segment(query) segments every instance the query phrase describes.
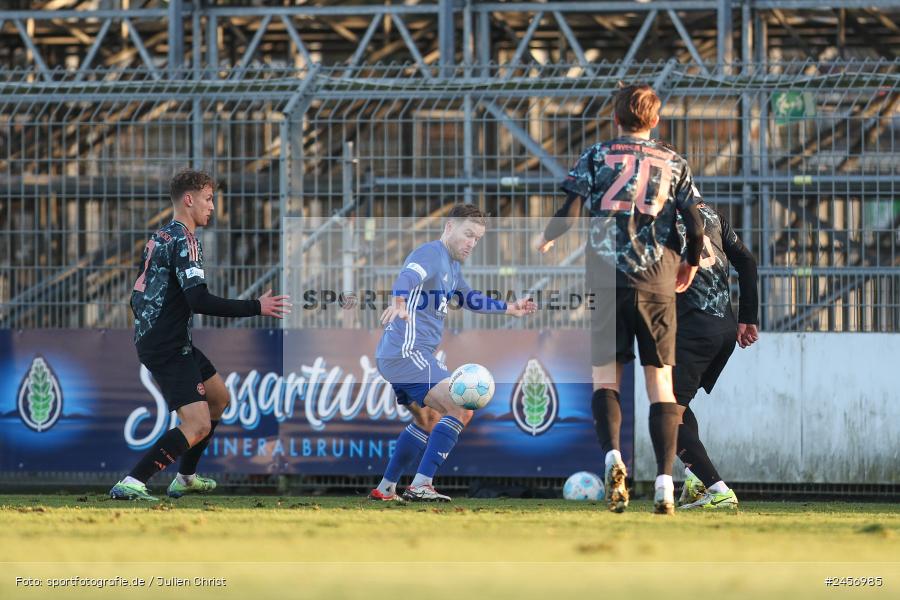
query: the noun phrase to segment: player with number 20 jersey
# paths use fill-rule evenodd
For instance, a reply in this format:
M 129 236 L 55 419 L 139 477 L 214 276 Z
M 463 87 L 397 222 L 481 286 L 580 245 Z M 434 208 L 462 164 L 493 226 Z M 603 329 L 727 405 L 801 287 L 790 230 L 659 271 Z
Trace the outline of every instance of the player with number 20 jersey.
M 673 394 L 671 374 L 675 363 L 676 293 L 687 289 L 697 271 L 702 243 L 702 224 L 696 207 L 699 197 L 686 161 L 668 146 L 650 138 L 651 130 L 658 125 L 661 101 L 648 85 L 634 85 L 620 90 L 614 99 L 618 137 L 592 146 L 582 154 L 561 186 L 568 198 L 538 239 L 537 248 L 546 253 L 554 239 L 570 228 L 575 217 L 584 210 L 589 217 L 589 238 L 586 245 L 587 286 L 598 301 L 591 312 L 593 383 L 592 408 L 597 436 L 605 452 L 606 499 L 610 510 L 621 513 L 628 505 L 626 470 L 619 447 L 621 416 L 619 390 L 624 364 L 634 359 L 633 344 L 637 342 L 651 404 L 649 426 L 657 462 L 655 511 L 660 514 L 674 514 L 674 486 L 671 478 L 680 411 Z M 681 242 L 676 225 L 676 215 L 682 214 L 688 243 L 684 263 L 680 259 Z M 615 295 L 614 312 L 604 298 Z

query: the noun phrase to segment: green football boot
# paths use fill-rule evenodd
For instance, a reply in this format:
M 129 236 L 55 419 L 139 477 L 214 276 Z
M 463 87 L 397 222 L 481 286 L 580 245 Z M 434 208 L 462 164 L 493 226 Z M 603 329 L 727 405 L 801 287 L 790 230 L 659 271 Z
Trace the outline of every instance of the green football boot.
M 681 494 L 677 505 L 682 506 L 693 503 L 701 499 L 701 498 L 707 491 L 701 480 L 692 473 L 685 479 Z
M 730 489 L 722 493 L 711 492 L 707 491 L 700 499 L 692 503 L 683 505 L 679 508 L 683 510 L 700 509 L 717 509 L 721 508 L 736 509 L 738 506 L 738 500 L 733 490 Z
M 110 498 L 120 500 L 138 500 L 155 502 L 159 499 L 149 494 L 145 484 L 141 483 L 127 483 L 120 481 L 112 487 L 109 493 Z
M 184 484 L 180 482 L 178 477 L 174 478 L 167 490 L 167 495 L 172 498 L 179 498 L 187 494 L 202 494 L 212 492 L 217 486 L 215 480 L 195 475 L 190 484 Z

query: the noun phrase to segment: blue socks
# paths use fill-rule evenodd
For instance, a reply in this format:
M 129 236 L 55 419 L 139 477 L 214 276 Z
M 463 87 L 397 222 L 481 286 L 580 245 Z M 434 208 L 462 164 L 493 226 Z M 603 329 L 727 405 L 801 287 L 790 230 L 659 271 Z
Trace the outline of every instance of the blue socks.
M 397 483 L 404 472 L 412 467 L 413 463 L 417 461 L 425 449 L 428 442 L 428 434 L 411 422 L 403 431 L 397 439 L 394 452 L 388 464 L 383 476 L 386 481 Z
M 429 484 L 437 470 L 443 463 L 456 444 L 459 436 L 464 426 L 458 419 L 450 416 L 443 416 L 434 427 L 429 438 L 413 484 L 418 485 L 417 481 L 426 480 Z

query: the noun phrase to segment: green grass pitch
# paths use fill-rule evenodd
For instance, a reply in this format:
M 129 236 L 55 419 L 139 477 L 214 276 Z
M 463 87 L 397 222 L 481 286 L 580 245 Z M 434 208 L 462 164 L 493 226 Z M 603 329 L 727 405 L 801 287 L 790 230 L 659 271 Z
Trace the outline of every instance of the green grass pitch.
M 455 500 L 449 504 L 378 505 L 359 497 L 188 497 L 155 505 L 117 502 L 95 495 L 0 495 L 0 598 L 280 598 L 536 598 L 556 600 L 583 597 L 599 599 L 718 597 L 728 598 L 900 598 L 900 505 L 835 502 L 745 502 L 738 511 L 690 513 L 667 517 L 652 515 L 649 502 L 635 502 L 625 515 L 607 513 L 600 504 L 544 500 Z M 881 586 L 825 586 L 828 579 L 882 577 Z M 103 588 L 71 581 L 74 577 L 108 580 Z M 117 577 L 130 581 L 127 587 L 109 584 Z

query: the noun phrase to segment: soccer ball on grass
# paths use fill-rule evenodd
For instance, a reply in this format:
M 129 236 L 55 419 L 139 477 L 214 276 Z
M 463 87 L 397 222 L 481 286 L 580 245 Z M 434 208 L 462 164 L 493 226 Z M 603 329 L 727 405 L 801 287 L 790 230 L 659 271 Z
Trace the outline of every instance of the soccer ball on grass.
M 584 471 L 572 474 L 566 481 L 563 487 L 563 495 L 566 500 L 578 500 L 597 501 L 603 499 L 605 492 L 603 481 L 597 475 Z

